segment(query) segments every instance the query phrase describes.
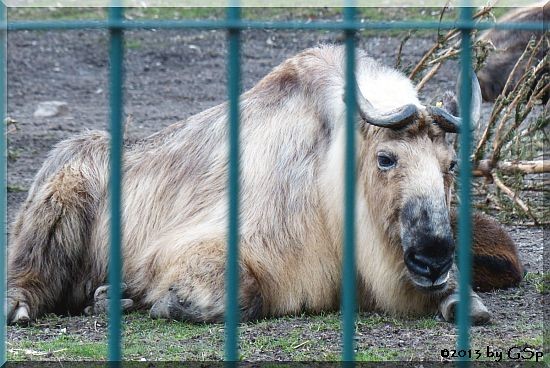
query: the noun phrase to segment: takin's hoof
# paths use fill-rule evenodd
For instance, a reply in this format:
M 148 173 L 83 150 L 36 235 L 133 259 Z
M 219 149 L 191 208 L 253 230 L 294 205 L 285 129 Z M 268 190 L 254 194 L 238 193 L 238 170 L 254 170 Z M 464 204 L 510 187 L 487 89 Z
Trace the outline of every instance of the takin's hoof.
M 109 303 L 110 299 L 108 297 L 109 285 L 102 285 L 95 290 L 94 294 L 94 298 L 93 305 L 89 306 L 84 309 L 84 314 L 89 316 L 90 315 L 94 315 L 107 314 L 109 307 Z M 132 309 L 134 305 L 133 299 L 121 299 L 121 308 L 122 312 L 126 312 Z M 121 287 L 122 294 L 126 290 L 127 286 L 122 282 Z
M 95 290 L 94 295 L 94 302 L 97 302 L 103 300 L 108 299 L 108 296 L 110 285 L 105 285 L 100 286 Z M 121 283 L 120 290 L 121 288 L 121 293 L 124 294 L 127 289 L 127 287 L 126 283 Z
M 223 314 L 219 314 L 215 308 L 201 307 L 193 303 L 188 299 L 181 300 L 175 290 L 171 288 L 166 294 L 154 303 L 150 310 L 150 317 L 154 319 L 166 319 L 182 321 L 197 322 L 218 322 L 223 321 Z
M 172 289 L 168 293 L 154 303 L 150 310 L 149 314 L 151 318 L 156 319 L 163 319 L 184 320 L 184 312 L 177 295 Z
M 470 299 L 470 320 L 473 325 L 481 325 L 486 324 L 491 320 L 491 315 L 479 296 L 472 291 Z M 443 319 L 448 322 L 455 322 L 456 316 L 456 311 L 458 307 L 459 299 L 459 295 L 457 291 L 440 302 L 440 312 Z
M 86 307 L 84 310 L 84 314 L 89 316 L 96 315 L 107 314 L 109 310 L 109 303 L 110 299 L 104 299 L 94 303 L 94 305 Z M 133 299 L 121 299 L 121 309 L 123 313 L 128 311 L 132 309 L 134 305 Z
M 30 307 L 25 298 L 20 288 L 15 288 L 8 291 L 7 299 L 6 304 L 6 309 L 7 323 L 11 325 L 15 324 L 23 326 L 28 326 L 31 321 L 31 312 Z

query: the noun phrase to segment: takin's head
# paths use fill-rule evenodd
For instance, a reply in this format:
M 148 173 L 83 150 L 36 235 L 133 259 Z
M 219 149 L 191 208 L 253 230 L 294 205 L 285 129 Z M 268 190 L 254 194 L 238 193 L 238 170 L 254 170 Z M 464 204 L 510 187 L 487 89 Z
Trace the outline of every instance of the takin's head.
M 454 258 L 455 248 L 449 215 L 454 175 L 457 159 L 451 138 L 461 130 L 461 118 L 457 117 L 458 104 L 454 94 L 448 92 L 443 96 L 442 103 L 435 106 L 424 106 L 413 103 L 394 108 L 388 112 L 377 110 L 358 89 L 358 104 L 363 141 L 361 151 L 360 174 L 365 184 L 364 194 L 371 213 L 371 219 L 393 246 L 401 248 L 406 271 L 402 274 L 416 287 L 429 292 L 437 292 L 445 289 Z M 478 121 L 481 99 L 480 90 L 476 75 L 472 73 L 472 122 Z

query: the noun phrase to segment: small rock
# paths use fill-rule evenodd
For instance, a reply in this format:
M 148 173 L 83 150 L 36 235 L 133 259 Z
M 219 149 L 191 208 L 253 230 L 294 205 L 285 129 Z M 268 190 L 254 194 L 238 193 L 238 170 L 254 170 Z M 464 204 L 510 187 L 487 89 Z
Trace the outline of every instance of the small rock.
M 34 113 L 34 117 L 51 117 L 58 116 L 64 114 L 68 112 L 68 104 L 63 101 L 48 101 L 39 103 L 37 108 Z

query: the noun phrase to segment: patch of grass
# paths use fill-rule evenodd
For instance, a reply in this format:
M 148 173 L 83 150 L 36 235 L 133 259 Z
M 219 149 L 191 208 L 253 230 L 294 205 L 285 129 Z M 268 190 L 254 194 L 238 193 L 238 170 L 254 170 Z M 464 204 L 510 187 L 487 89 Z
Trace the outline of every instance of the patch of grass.
M 8 159 L 8 160 L 13 161 L 17 160 L 20 156 L 22 151 L 21 149 L 8 149 L 7 155 Z
M 339 314 L 331 313 L 324 313 L 317 316 L 311 316 L 311 329 L 318 332 L 325 331 L 339 331 L 341 328 L 341 320 Z
M 533 284 L 536 291 L 541 294 L 546 294 L 550 293 L 550 273 L 544 273 L 536 272 L 538 273 L 528 272 L 524 278 L 524 282 L 531 283 Z
M 515 341 L 516 346 L 524 346 L 537 347 L 542 347 L 544 342 L 543 335 L 540 335 L 535 337 L 529 338 L 520 338 Z
M 297 348 L 303 346 L 309 342 L 307 341 L 301 341 L 300 338 L 296 332 L 277 337 L 269 336 L 259 336 L 252 340 L 241 342 L 241 347 L 243 351 L 243 356 L 246 360 L 246 351 L 252 350 L 267 351 L 281 351 L 287 353 L 293 354 Z
M 363 351 L 358 351 L 356 355 L 356 361 L 384 361 L 395 360 L 399 357 L 399 353 L 395 350 L 384 348 L 370 348 Z
M 529 338 L 519 338 L 511 345 L 517 349 L 512 350 L 512 354 L 517 357 L 520 353 L 521 358 L 528 361 L 543 361 L 545 357 L 540 358 L 535 356 L 535 351 L 541 353 L 543 349 L 544 345 L 544 341 L 543 334 L 535 337 Z
M 224 17 L 225 13 L 225 9 L 221 8 L 211 8 L 203 7 L 199 8 L 179 7 L 161 7 L 159 8 L 149 7 L 147 8 L 130 8 L 126 10 L 126 17 L 130 19 L 165 19 L 169 20 L 186 19 L 216 19 Z
M 130 39 L 126 38 L 125 41 L 125 47 L 128 49 L 140 49 L 142 46 L 142 42 L 136 39 Z
M 365 314 L 360 317 L 357 323 L 359 327 L 363 326 L 365 327 L 374 328 L 379 327 L 385 325 L 389 325 L 400 328 L 413 325 L 416 329 L 433 329 L 437 327 L 439 323 L 436 319 L 432 317 L 416 318 L 396 318 L 388 315 L 375 313 L 370 314 Z
M 43 358 L 64 360 L 68 359 L 73 360 L 105 360 L 107 352 L 107 346 L 105 341 L 98 342 L 90 341 L 84 341 L 78 336 L 66 335 L 62 334 L 46 341 L 22 341 L 20 345 L 16 348 L 8 348 L 8 360 L 42 360 Z
M 26 192 L 28 189 L 20 185 L 16 184 L 8 184 L 7 187 L 7 192 L 11 193 L 15 193 Z
M 432 317 L 427 317 L 429 318 L 423 318 L 418 320 L 414 322 L 416 328 L 419 329 L 434 329 L 441 324 L 436 319 Z
M 522 316 L 515 321 L 515 328 L 517 331 L 522 333 L 528 336 L 530 332 L 535 331 L 543 331 L 544 329 L 544 321 L 534 321 L 529 317 Z
M 538 293 L 543 294 L 549 294 L 550 292 L 550 276 L 549 274 L 545 274 L 541 279 L 541 280 L 535 283 L 535 288 Z
M 82 20 L 105 19 L 107 15 L 106 9 L 102 8 L 84 8 L 62 7 L 48 7 L 16 8 L 8 7 L 7 12 L 8 20 Z
M 396 327 L 401 327 L 410 325 L 411 322 L 417 320 L 407 319 L 406 317 L 400 318 L 393 317 L 389 315 L 385 314 L 375 313 L 366 313 L 360 317 L 363 317 L 358 319 L 358 325 L 363 325 L 370 328 L 374 328 L 386 325 L 390 325 Z
M 246 360 L 259 354 L 274 353 L 280 356 L 292 357 L 292 360 L 310 361 L 315 360 L 336 360 L 340 358 L 339 345 L 334 343 L 334 338 L 340 337 L 340 315 L 332 313 L 327 313 L 322 315 L 312 316 L 282 317 L 275 320 L 271 319 L 252 323 L 243 324 L 241 329 L 240 348 L 242 359 Z M 280 323 L 292 327 L 284 330 L 279 329 Z M 315 338 L 316 334 L 322 335 L 326 338 L 321 339 Z
M 160 320 L 153 320 L 143 313 L 133 313 L 124 317 L 123 348 L 124 358 L 128 360 L 139 360 L 143 358 L 150 360 L 179 360 L 200 359 L 200 354 L 210 353 L 202 359 L 220 359 L 223 351 L 223 326 L 215 324 L 198 324 Z

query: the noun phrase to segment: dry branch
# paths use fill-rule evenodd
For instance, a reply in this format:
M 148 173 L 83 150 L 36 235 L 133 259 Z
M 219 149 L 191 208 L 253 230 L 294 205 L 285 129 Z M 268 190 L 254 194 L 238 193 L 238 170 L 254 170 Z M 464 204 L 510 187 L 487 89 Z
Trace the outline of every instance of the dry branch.
M 548 141 L 548 135 L 545 129 L 549 122 L 544 108 L 541 116 L 531 117 L 532 111 L 541 111 L 536 106 L 550 94 L 550 75 L 549 71 L 550 57 L 545 51 L 550 45 L 546 34 L 532 39 L 526 46 L 514 65 L 504 84 L 501 94 L 497 97 L 486 126 L 475 146 L 473 157 L 473 175 L 487 178 L 482 189 L 497 207 L 506 208 L 503 202 L 503 196 L 494 195 L 494 187 L 498 189 L 512 200 L 513 205 L 517 207 L 537 224 L 545 221 L 545 210 L 533 204 L 531 209 L 511 188 L 517 188 L 519 195 L 530 188 L 529 181 L 525 181 L 524 175 L 531 174 L 538 178 L 550 170 L 543 160 L 544 154 L 540 154 L 541 146 Z M 453 29 L 443 34 L 438 30 L 437 41 L 422 57 L 409 74 L 410 79 L 419 81 L 416 87 L 417 91 L 421 90 L 447 60 L 454 58 L 460 53 L 460 30 Z M 490 52 L 496 51 L 495 46 L 488 40 L 480 39 L 474 43 L 476 71 L 483 64 Z M 474 19 L 491 16 L 492 6 L 488 6 L 476 13 Z M 524 148 L 534 140 L 536 144 L 532 146 L 535 150 Z M 442 20 L 446 8 L 439 15 Z M 546 112 L 550 106 L 550 100 L 546 106 Z M 522 125 L 522 131 L 517 130 Z M 523 123 L 528 119 L 528 124 Z
M 537 77 L 538 73 L 542 71 L 547 64 L 549 58 L 547 54 L 538 64 L 534 69 L 525 72 L 524 76 L 527 76 L 526 81 L 522 83 L 518 83 L 516 89 L 519 89 L 513 100 L 507 108 L 501 119 L 496 131 L 491 158 L 493 164 L 497 162 L 500 158 L 501 150 L 505 143 L 511 139 L 513 134 L 531 111 L 535 100 L 542 93 L 539 91 L 544 91 L 549 87 L 545 83 L 547 78 L 540 78 L 533 92 L 530 86 L 534 83 Z M 514 111 L 516 118 L 511 126 L 505 134 L 503 133 L 507 122 Z M 523 108 L 519 104 L 524 103 Z
M 485 159 L 473 170 L 472 175 L 479 177 L 487 177 L 492 176 L 494 170 L 506 174 L 538 174 L 550 172 L 550 166 L 543 161 L 545 160 L 527 161 L 509 161 L 499 162 L 494 169 L 487 164 Z
M 539 223 L 538 219 L 533 215 L 531 209 L 520 199 L 518 195 L 505 185 L 498 177 L 494 172 L 492 176 L 493 181 L 498 188 L 503 192 L 519 207 L 537 224 Z
M 407 36 L 404 37 L 400 44 L 399 51 L 398 49 L 398 54 L 396 60 L 395 68 L 398 69 L 401 67 L 402 58 L 402 54 L 404 46 L 411 37 L 414 32 L 414 30 L 412 30 L 408 32 Z
M 541 44 L 539 42 L 533 49 L 531 43 L 526 46 L 526 47 L 516 62 L 509 76 L 501 93 L 496 100 L 489 120 L 485 129 L 474 152 L 474 161 L 478 161 L 484 153 L 485 147 L 493 132 L 498 136 L 503 127 L 510 115 L 513 107 L 517 104 L 520 86 L 524 86 L 525 85 L 519 82 L 527 76 L 525 72 L 519 80 L 511 91 L 509 90 L 513 75 L 514 75 L 529 53 L 532 55 Z M 508 106 L 507 112 L 503 115 L 499 114 Z M 509 102 L 515 95 L 515 97 L 511 103 Z M 494 130 L 495 125 L 499 126 Z M 527 67 L 524 71 L 528 71 Z M 499 141 L 495 138 L 495 142 Z M 524 88 L 524 94 L 526 91 Z
M 442 37 L 438 37 L 438 39 L 434 45 L 432 46 L 415 66 L 409 74 L 409 79 L 414 80 L 417 75 L 426 68 L 428 62 L 432 56 L 439 50 L 443 49 L 451 39 L 455 37 L 460 34 L 460 30 L 456 29 L 453 29 L 448 31 L 446 35 Z M 487 6 L 478 11 L 473 17 L 474 20 L 478 19 L 487 15 L 490 14 L 493 7 L 491 6 Z M 451 46 L 450 49 L 455 49 L 457 46 Z M 445 8 L 442 10 L 445 11 Z
M 417 92 L 421 90 L 424 86 L 433 76 L 438 71 L 442 64 L 443 63 L 439 63 L 435 65 L 434 65 L 430 70 L 417 85 L 416 88 Z
M 498 170 L 504 173 L 517 173 L 528 174 L 543 173 L 550 172 L 550 167 L 544 163 L 544 160 L 540 160 L 536 161 L 529 161 L 507 162 L 502 162 L 497 165 Z

